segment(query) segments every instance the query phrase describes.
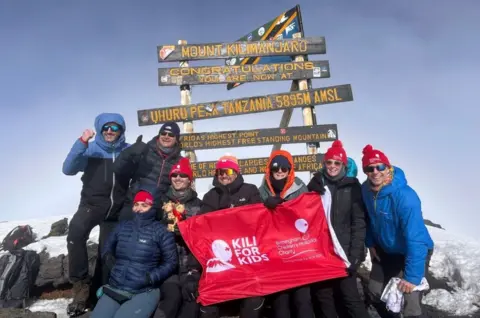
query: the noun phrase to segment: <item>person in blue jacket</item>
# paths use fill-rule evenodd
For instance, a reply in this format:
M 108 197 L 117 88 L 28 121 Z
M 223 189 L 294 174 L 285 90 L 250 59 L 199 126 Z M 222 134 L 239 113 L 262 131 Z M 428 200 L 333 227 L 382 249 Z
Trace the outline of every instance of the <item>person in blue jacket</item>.
M 113 317 L 120 318 L 149 318 L 155 310 L 160 299 L 160 285 L 175 272 L 178 265 L 178 258 L 174 232 L 170 232 L 160 221 L 156 221 L 156 211 L 152 206 L 154 202 L 154 195 L 144 190 L 140 190 L 136 194 L 133 201 L 133 207 L 134 219 L 121 221 L 107 239 L 102 252 L 102 262 L 111 269 L 109 283 L 103 286 L 97 293 L 101 296 L 90 317 L 94 318 L 98 317 L 105 318 Z
M 114 113 L 102 113 L 97 116 L 94 125 L 96 132 L 90 129 L 86 129 L 81 136 L 74 143 L 63 164 L 63 173 L 68 176 L 73 176 L 83 171 L 81 179 L 83 184 L 78 209 L 70 221 L 67 239 L 67 245 L 69 257 L 69 277 L 73 285 L 73 300 L 69 305 L 67 310 L 69 314 L 78 314 L 85 311 L 89 295 L 91 279 L 88 274 L 88 259 L 86 243 L 92 229 L 96 226 L 102 224 L 104 220 L 121 208 L 127 184 L 123 185 L 116 177 L 113 171 L 113 162 L 128 145 L 125 141 L 126 124 L 122 115 Z M 104 234 L 101 227 L 101 243 Z
M 357 166 L 355 162 L 352 158 L 348 157 L 347 160 L 346 172 L 346 176 L 349 177 L 356 178 L 358 174 L 358 170 Z
M 421 207 L 421 202 L 417 194 L 408 184 L 404 173 L 400 168 L 391 165 L 389 160 L 385 154 L 379 150 L 374 149 L 370 144 L 363 149 L 362 168 L 368 179 L 362 184 L 362 194 L 368 213 L 366 240 L 366 246 L 369 250 L 372 262 L 372 268 L 368 288 L 373 305 L 381 317 L 400 317 L 400 315 L 388 311 L 380 298 L 384 288 L 392 277 L 402 278 L 397 288 L 404 293 L 404 300 L 403 317 L 423 317 L 421 304 L 422 292 L 413 290 L 416 286 L 421 284 L 422 280 L 427 274 L 430 256 L 433 251 L 434 244 L 424 223 Z

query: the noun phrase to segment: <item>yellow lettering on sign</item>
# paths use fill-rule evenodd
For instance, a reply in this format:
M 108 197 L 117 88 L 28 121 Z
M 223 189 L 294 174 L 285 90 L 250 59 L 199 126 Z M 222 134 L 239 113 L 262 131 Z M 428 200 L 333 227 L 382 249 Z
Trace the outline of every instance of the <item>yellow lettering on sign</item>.
M 316 104 L 330 102 L 340 101 L 344 100 L 342 98 L 338 96 L 338 93 L 336 88 L 327 88 L 329 89 L 324 89 L 316 90 L 314 93 L 314 100 Z

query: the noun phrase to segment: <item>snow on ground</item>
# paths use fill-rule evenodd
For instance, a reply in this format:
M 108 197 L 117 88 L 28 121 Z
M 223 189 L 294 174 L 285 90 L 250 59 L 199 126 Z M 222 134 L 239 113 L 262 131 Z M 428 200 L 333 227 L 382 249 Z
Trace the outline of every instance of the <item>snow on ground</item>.
M 435 248 L 430 265 L 430 270 L 435 278 L 447 280 L 453 292 L 441 289 L 431 290 L 424 299 L 424 303 L 455 315 L 467 315 L 479 310 L 480 302 L 480 242 L 458 236 L 447 231 L 432 227 L 427 227 L 435 243 Z M 66 217 L 70 219 L 71 215 L 51 216 L 45 218 L 22 221 L 16 221 L 0 223 L 0 240 L 14 227 L 27 224 L 31 225 L 38 238 L 48 234 L 52 223 Z M 66 236 L 60 237 L 51 237 L 29 245 L 25 248 L 40 252 L 45 249 L 52 257 L 67 253 L 66 242 Z M 40 300 L 34 303 L 29 309 L 33 311 L 55 311 L 59 317 L 66 317 L 66 307 L 71 299 L 58 299 L 56 300 Z M 92 232 L 89 241 L 98 243 L 99 228 L 95 227 Z M 369 269 L 372 265 L 368 256 L 363 265 Z

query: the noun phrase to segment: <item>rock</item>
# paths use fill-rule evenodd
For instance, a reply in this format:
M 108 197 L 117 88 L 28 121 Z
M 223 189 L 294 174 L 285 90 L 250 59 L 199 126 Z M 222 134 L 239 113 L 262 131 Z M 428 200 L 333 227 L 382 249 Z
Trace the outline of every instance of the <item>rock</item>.
M 424 219 L 424 224 L 432 227 L 435 227 L 440 229 L 445 230 L 441 225 L 433 222 L 427 219 Z
M 55 313 L 51 312 L 31 312 L 30 310 L 24 309 L 20 309 L 8 308 L 6 309 L 0 309 L 0 318 L 56 318 L 57 316 Z

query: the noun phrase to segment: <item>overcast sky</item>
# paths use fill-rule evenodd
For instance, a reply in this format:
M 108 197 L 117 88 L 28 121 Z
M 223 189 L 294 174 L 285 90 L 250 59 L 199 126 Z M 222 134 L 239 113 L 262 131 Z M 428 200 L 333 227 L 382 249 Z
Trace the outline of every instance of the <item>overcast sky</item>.
M 95 1 L 67 2 L 45 0 L 39 1 L 0 1 L 0 61 L 0 115 L 3 151 L 0 160 L 2 171 L 0 198 L 2 205 L 1 220 L 26 219 L 43 215 L 70 214 L 76 212 L 81 185 L 80 176 L 68 177 L 61 173 L 62 163 L 76 138 L 87 128 L 93 128 L 94 117 L 101 112 L 120 112 L 127 120 L 127 140 L 132 143 L 140 133 L 149 139 L 157 133 L 159 126 L 138 127 L 135 110 L 165 106 L 179 105 L 179 87 L 158 87 L 157 68 L 156 45 L 175 44 L 180 38 L 195 43 L 233 41 L 298 3 L 282 0 L 229 2 L 208 0 L 160 1 Z M 326 36 L 327 54 L 310 57 L 330 60 L 331 78 L 313 80 L 313 87 L 352 84 L 354 102 L 316 106 L 318 124 L 338 124 L 339 134 L 349 155 L 360 164 L 362 147 L 369 143 L 385 152 L 392 163 L 404 169 L 409 183 L 421 197 L 425 216 L 451 230 L 476 237 L 480 216 L 477 203 L 479 172 L 474 163 L 479 155 L 480 115 L 478 98 L 480 66 L 479 58 L 480 2 L 476 1 L 323 1 L 300 1 L 306 36 Z M 228 92 L 224 85 L 204 85 L 193 87 L 192 103 L 284 92 L 290 89 L 290 81 L 247 84 Z M 195 132 L 278 127 L 282 111 L 198 121 L 194 124 Z M 265 147 L 222 149 L 196 152 L 199 160 L 214 160 L 227 151 L 241 158 L 268 156 L 271 146 Z M 305 144 L 283 147 L 295 154 L 305 154 Z M 302 125 L 301 110 L 295 110 L 291 125 Z M 203 179 L 198 182 L 199 192 L 205 192 L 211 180 Z M 261 175 L 245 177 L 247 181 L 260 184 Z M 329 144 L 321 144 L 320 152 L 325 152 Z M 308 174 L 301 172 L 300 177 L 307 181 Z M 365 174 L 359 173 L 362 182 Z

